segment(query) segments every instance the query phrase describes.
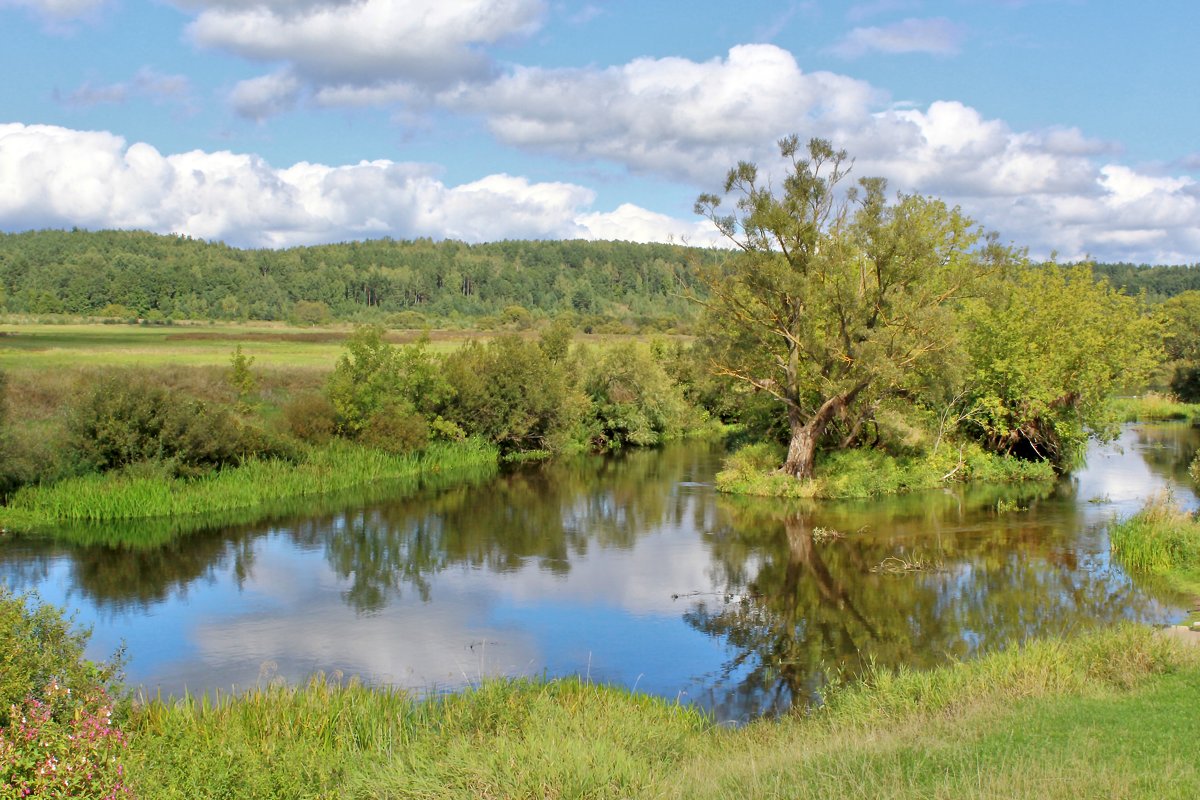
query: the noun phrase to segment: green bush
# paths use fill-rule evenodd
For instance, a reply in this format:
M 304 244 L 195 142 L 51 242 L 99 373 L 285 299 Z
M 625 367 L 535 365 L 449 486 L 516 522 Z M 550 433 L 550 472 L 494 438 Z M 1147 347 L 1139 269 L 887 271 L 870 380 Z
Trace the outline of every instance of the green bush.
M 471 342 L 448 356 L 445 362 L 445 375 L 452 392 L 444 406 L 443 417 L 471 435 L 479 436 L 498 445 L 505 454 L 523 450 L 560 450 L 587 408 L 587 400 L 572 386 L 564 365 L 552 362 L 538 344 L 509 333 L 485 345 Z
M 586 367 L 584 389 L 592 403 L 592 419 L 595 443 L 605 447 L 614 448 L 627 445 L 648 446 L 677 437 L 704 422 L 702 415 L 684 399 L 681 389 L 672 379 L 661 362 L 646 348 L 633 343 L 623 343 L 609 348 Z
M 282 419 L 284 429 L 293 436 L 303 442 L 314 444 L 324 444 L 333 437 L 337 429 L 336 409 L 324 393 L 308 392 L 293 397 L 282 407 Z
M 110 798 L 127 795 L 120 758 L 125 748 L 125 737 L 118 726 L 127 710 L 111 698 L 119 696 L 120 657 L 98 664 L 82 658 L 89 634 L 74 630 L 58 609 L 32 602 L 28 596 L 14 595 L 0 586 L 0 797 L 67 797 Z
M 384 341 L 384 329 L 377 325 L 365 325 L 357 329 L 347 342 L 346 351 L 340 358 L 327 386 L 328 396 L 336 412 L 339 432 L 353 439 L 363 432 L 371 418 L 385 406 L 396 404 L 406 405 L 430 417 L 448 392 L 440 365 L 426 350 L 426 338 L 400 349 Z
M 147 461 L 165 461 L 178 476 L 192 476 L 225 466 L 238 464 L 255 455 L 287 455 L 286 448 L 259 430 L 242 423 L 223 407 L 184 397 L 129 374 L 113 373 L 98 380 L 72 409 L 68 425 L 70 444 L 82 462 L 101 472 Z
M 394 454 L 406 454 L 424 449 L 428 443 L 430 435 L 429 425 L 423 416 L 412 409 L 401 404 L 390 404 L 382 407 L 371 416 L 359 437 L 360 443 Z

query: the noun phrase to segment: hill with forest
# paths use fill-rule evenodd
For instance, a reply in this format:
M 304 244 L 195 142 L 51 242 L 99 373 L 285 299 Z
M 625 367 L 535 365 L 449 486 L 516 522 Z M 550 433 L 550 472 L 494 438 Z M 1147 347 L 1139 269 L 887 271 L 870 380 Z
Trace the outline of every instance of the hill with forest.
M 133 231 L 44 230 L 0 235 L 0 311 L 23 314 L 64 314 L 158 321 L 176 319 L 285 320 L 308 325 L 333 321 L 380 322 L 397 326 L 452 325 L 482 327 L 540 316 L 572 315 L 583 329 L 616 325 L 643 330 L 666 330 L 689 324 L 698 311 L 685 295 L 697 290 L 696 266 L 719 262 L 727 252 L 674 245 L 607 241 L 508 241 L 471 245 L 457 241 L 380 239 L 274 250 L 237 248 L 182 236 Z M 1200 290 L 1200 265 L 1156 266 L 1120 263 L 1094 265 L 1094 275 L 1133 296 L 1144 291 L 1151 301 L 1161 301 L 1188 290 Z
M 694 284 L 695 266 L 724 257 L 717 251 L 672 245 L 606 241 L 510 241 L 473 245 L 452 241 L 381 239 L 275 250 L 243 249 L 181 236 L 132 231 L 46 231 L 0 234 L 0 309 L 26 314 L 66 314 L 149 319 L 291 320 L 311 323 L 335 320 L 380 321 L 398 325 L 475 323 L 527 315 L 548 316 L 572 312 L 581 323 L 618 320 L 638 328 L 665 329 L 692 318 L 697 311 L 684 297 Z

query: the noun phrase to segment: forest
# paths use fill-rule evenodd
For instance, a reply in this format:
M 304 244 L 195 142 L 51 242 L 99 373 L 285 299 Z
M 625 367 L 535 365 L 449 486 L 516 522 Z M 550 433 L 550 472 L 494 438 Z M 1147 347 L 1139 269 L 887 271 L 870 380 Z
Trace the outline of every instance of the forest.
M 174 320 L 284 320 L 306 325 L 338 321 L 377 322 L 397 327 L 451 326 L 486 328 L 529 315 L 575 314 L 581 330 L 624 331 L 688 329 L 699 309 L 685 297 L 698 289 L 697 269 L 724 261 L 729 252 L 672 245 L 605 241 L 508 241 L 475 245 L 452 241 L 381 239 L 278 250 L 243 250 L 215 242 L 136 231 L 40 231 L 0 234 L 0 311 L 30 315 L 63 314 L 155 322 Z M 1093 273 L 1129 295 L 1144 293 L 1154 303 L 1200 287 L 1200 265 L 1158 266 L 1095 263 Z
M 300 324 L 319 324 L 335 320 L 384 323 L 401 327 L 421 327 L 428 324 L 486 327 L 508 309 L 510 315 L 574 313 L 585 327 L 616 321 L 640 328 L 670 328 L 695 316 L 683 293 L 693 286 L 692 266 L 721 258 L 720 252 L 672 245 L 598 241 L 507 241 L 477 245 L 448 241 L 382 239 L 279 250 L 244 250 L 184 237 L 122 231 L 88 232 L 77 230 L 0 234 L 0 310 L 28 314 L 68 314 L 143 320 L 288 320 Z

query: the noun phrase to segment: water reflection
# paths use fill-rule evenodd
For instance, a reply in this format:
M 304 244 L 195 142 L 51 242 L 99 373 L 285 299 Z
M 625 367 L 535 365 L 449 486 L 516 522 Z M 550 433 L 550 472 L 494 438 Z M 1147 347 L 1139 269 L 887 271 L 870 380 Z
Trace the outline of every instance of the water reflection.
M 230 519 L 156 547 L 166 534 L 150 530 L 140 548 L 110 545 L 111 532 L 75 531 L 79 546 L 22 541 L 0 543 L 0 579 L 17 588 L 37 588 L 47 600 L 78 609 L 80 621 L 94 626 L 94 655 L 104 655 L 125 638 L 132 656 L 130 679 L 169 692 L 252 684 L 267 672 L 298 681 L 313 671 L 335 669 L 417 688 L 462 684 L 490 674 L 581 674 L 699 703 L 726 719 L 742 719 L 816 699 L 833 675 L 851 675 L 869 663 L 923 667 L 1035 636 L 1126 618 L 1164 620 L 1177 613 L 1181 600 L 1133 583 L 1109 559 L 1104 525 L 1116 514 L 1132 512 L 1146 495 L 1165 485 L 1192 504 L 1185 471 L 1199 440 L 1193 429 L 1178 425 L 1129 428 L 1117 444 L 1092 450 L 1088 468 L 1055 487 L 922 493 L 872 502 L 802 505 L 716 497 L 709 484 L 722 454 L 715 445 L 695 443 L 610 458 L 586 457 L 475 478 L 474 485 L 404 487 L 404 498 L 347 497 L 280 509 L 269 523 L 242 524 Z M 889 558 L 929 567 L 899 575 L 876 569 Z

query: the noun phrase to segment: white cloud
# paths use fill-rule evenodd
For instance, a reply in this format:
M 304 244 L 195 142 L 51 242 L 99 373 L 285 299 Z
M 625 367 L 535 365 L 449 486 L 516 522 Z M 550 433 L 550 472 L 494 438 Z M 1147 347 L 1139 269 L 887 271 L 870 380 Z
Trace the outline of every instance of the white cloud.
M 909 10 L 919 8 L 921 4 L 920 0 L 873 0 L 873 2 L 858 3 L 851 6 L 846 13 L 846 18 L 853 22 L 858 22 L 868 18 L 896 11 Z
M 612 160 L 638 171 L 706 184 L 742 157 L 764 154 L 759 148 L 794 130 L 833 130 L 845 121 L 865 118 L 882 96 L 864 82 L 827 72 L 803 73 L 790 53 L 771 45 L 743 45 L 731 49 L 727 58 L 698 63 L 683 58 L 637 59 L 625 65 L 604 69 L 554 70 L 521 66 L 489 85 L 465 87 L 441 95 L 440 102 L 457 110 L 485 114 L 490 130 L 503 142 L 575 158 Z
M 293 102 L 302 84 L 313 92 L 332 89 L 371 90 L 403 83 L 409 93 L 446 87 L 459 81 L 488 79 L 495 68 L 487 48 L 510 38 L 529 35 L 540 27 L 545 11 L 543 0 L 459 0 L 449 3 L 439 0 L 361 0 L 357 2 L 201 2 L 189 4 L 202 10 L 188 28 L 189 36 L 201 46 L 229 51 L 251 60 L 282 65 L 282 71 L 262 78 L 250 88 L 240 85 L 234 95 L 262 93 L 273 79 L 277 87 L 282 74 L 295 84 L 285 93 Z M 237 110 L 260 114 L 284 107 L 278 102 L 243 103 Z M 393 89 L 386 94 L 392 102 L 400 95 Z
M 143 97 L 157 103 L 170 102 L 181 104 L 190 108 L 192 104 L 190 83 L 186 76 L 163 74 L 144 66 L 129 81 L 98 85 L 86 82 L 61 99 L 64 104 L 73 107 L 88 107 L 105 104 L 123 104 L 134 98 Z
M 230 91 L 229 102 L 237 114 L 250 119 L 262 120 L 293 109 L 302 91 L 302 84 L 295 76 L 285 70 L 241 81 Z
M 1195 261 L 1197 235 L 1196 187 L 1189 179 L 1172 179 L 1108 163 L 1121 149 L 1112 143 L 1090 138 L 1074 127 L 1021 132 L 958 101 L 937 101 L 922 109 L 890 104 L 885 94 L 864 82 L 833 73 L 804 73 L 789 52 L 771 45 L 735 46 L 725 59 L 697 62 L 679 58 L 635 60 L 625 65 L 600 69 L 555 70 L 519 67 L 493 83 L 444 92 L 439 102 L 455 110 L 483 114 L 492 133 L 504 143 L 582 161 L 608 161 L 637 173 L 672 179 L 704 190 L 719 187 L 726 169 L 745 158 L 768 168 L 777 162 L 772 142 L 787 133 L 828 138 L 857 158 L 854 175 L 885 175 L 894 189 L 941 196 L 1015 243 L 1030 246 L 1035 253 L 1158 261 Z M 1125 202 L 1131 184 L 1119 170 L 1152 181 L 1154 201 Z M 1151 231 L 1142 237 L 1111 231 Z
M 891 54 L 921 53 L 946 56 L 958 53 L 966 31 L 964 27 L 944 18 L 932 18 L 924 19 L 910 18 L 888 26 L 855 28 L 830 49 L 832 53 L 844 58 L 857 58 L 872 52 Z
M 591 210 L 595 194 L 588 188 L 568 183 L 532 182 L 523 177 L 499 174 L 457 186 L 444 185 L 431 165 L 377 161 L 341 166 L 301 163 L 279 170 L 254 155 L 197 151 L 165 156 L 147 143 L 131 144 L 110 133 L 77 131 L 58 127 L 0 124 L 0 228 L 11 230 L 44 227 L 135 228 L 223 240 L 237 245 L 278 247 L 373 236 L 455 238 L 474 242 L 510 238 L 587 238 L 599 236 L 641 240 L 689 234 L 695 221 L 676 222 L 627 205 L 608 215 Z
M 105 5 L 106 0 L 0 0 L 0 8 L 7 6 L 28 9 L 51 21 L 57 22 L 89 16 Z

